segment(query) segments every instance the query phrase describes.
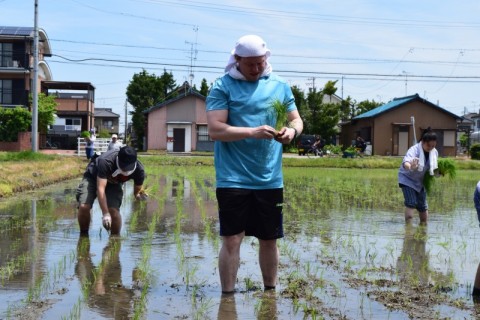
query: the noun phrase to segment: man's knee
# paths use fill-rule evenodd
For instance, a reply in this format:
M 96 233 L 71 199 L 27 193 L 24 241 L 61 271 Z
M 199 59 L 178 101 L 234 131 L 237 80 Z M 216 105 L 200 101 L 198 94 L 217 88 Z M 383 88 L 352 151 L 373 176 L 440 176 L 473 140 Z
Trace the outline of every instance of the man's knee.
M 261 249 L 276 249 L 277 247 L 277 243 L 276 239 L 268 240 L 260 240 L 259 238 L 259 245 Z
M 78 208 L 79 209 L 78 212 L 79 215 L 88 214 L 90 214 L 91 206 L 89 204 L 83 203 L 84 204 L 80 204 Z
M 223 245 L 229 252 L 232 251 L 238 251 L 239 249 L 244 236 L 244 234 L 243 233 L 239 234 L 230 236 L 223 236 Z

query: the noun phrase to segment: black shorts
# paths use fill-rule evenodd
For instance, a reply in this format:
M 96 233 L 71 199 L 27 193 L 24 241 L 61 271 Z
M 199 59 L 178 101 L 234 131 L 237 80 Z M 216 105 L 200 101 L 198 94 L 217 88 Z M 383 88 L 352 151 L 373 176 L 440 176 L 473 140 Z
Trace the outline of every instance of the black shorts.
M 216 192 L 219 209 L 220 231 L 220 236 L 229 236 L 238 234 L 244 231 L 246 236 L 254 236 L 262 240 L 272 240 L 284 237 L 283 228 L 283 188 L 275 189 L 257 190 L 233 188 L 217 188 Z

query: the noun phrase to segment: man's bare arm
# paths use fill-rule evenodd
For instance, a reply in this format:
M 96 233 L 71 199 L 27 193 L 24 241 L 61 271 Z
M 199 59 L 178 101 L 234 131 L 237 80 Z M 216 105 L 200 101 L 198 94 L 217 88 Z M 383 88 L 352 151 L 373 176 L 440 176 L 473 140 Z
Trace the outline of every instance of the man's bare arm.
M 267 139 L 274 139 L 276 130 L 270 126 L 266 125 L 255 127 L 237 127 L 227 124 L 228 114 L 228 110 L 215 110 L 207 112 L 207 118 L 209 134 L 212 139 L 226 142 L 231 141 L 238 141 L 246 138 Z

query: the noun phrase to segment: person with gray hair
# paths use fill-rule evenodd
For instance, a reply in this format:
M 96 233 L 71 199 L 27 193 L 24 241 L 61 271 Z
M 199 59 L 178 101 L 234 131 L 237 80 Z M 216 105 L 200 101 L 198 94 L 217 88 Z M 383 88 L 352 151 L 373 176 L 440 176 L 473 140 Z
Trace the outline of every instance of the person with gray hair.
M 122 146 L 122 144 L 118 141 L 118 137 L 117 134 L 112 134 L 111 139 L 108 146 L 107 151 L 114 150 L 119 150 Z
M 283 189 L 282 156 L 283 144 L 288 144 L 303 131 L 303 122 L 297 110 L 292 92 L 287 82 L 272 73 L 272 67 L 268 60 L 271 54 L 264 40 L 256 35 L 247 35 L 240 38 L 232 51 L 223 76 L 216 80 L 206 100 L 208 130 L 211 138 L 215 140 L 214 157 L 216 176 L 216 192 L 219 208 L 220 234 L 223 240 L 219 255 L 219 269 L 222 292 L 227 294 L 235 292 L 235 283 L 240 261 L 240 247 L 244 236 L 255 236 L 259 241 L 259 260 L 265 291 L 276 287 L 279 254 L 276 240 L 283 237 Z M 275 117 L 271 117 L 272 100 L 280 102 L 289 124 L 276 131 L 278 111 Z

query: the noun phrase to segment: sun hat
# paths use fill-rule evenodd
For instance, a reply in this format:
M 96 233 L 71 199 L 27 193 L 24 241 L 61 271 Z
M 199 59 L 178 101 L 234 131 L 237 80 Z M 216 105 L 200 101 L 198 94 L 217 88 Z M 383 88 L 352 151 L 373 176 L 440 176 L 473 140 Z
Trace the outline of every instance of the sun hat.
M 122 171 L 127 172 L 135 169 L 137 160 L 137 153 L 135 149 L 129 146 L 125 146 L 125 147 L 120 148 L 117 158 L 119 167 Z
M 231 52 L 229 59 L 225 68 L 225 72 L 229 72 L 231 70 L 235 71 L 235 68 L 232 68 L 237 64 L 235 56 L 244 57 L 254 57 L 265 56 L 268 63 L 268 59 L 271 55 L 271 51 L 267 47 L 266 42 L 260 37 L 256 35 L 245 35 L 238 39 L 236 43 L 235 47 Z M 267 73 L 272 71 L 270 69 Z
M 234 48 L 231 53 L 233 55 L 237 55 L 241 57 L 255 57 L 267 55 L 267 59 L 271 54 L 269 49 L 268 49 L 265 41 L 260 37 L 256 35 L 245 35 L 238 39 Z

